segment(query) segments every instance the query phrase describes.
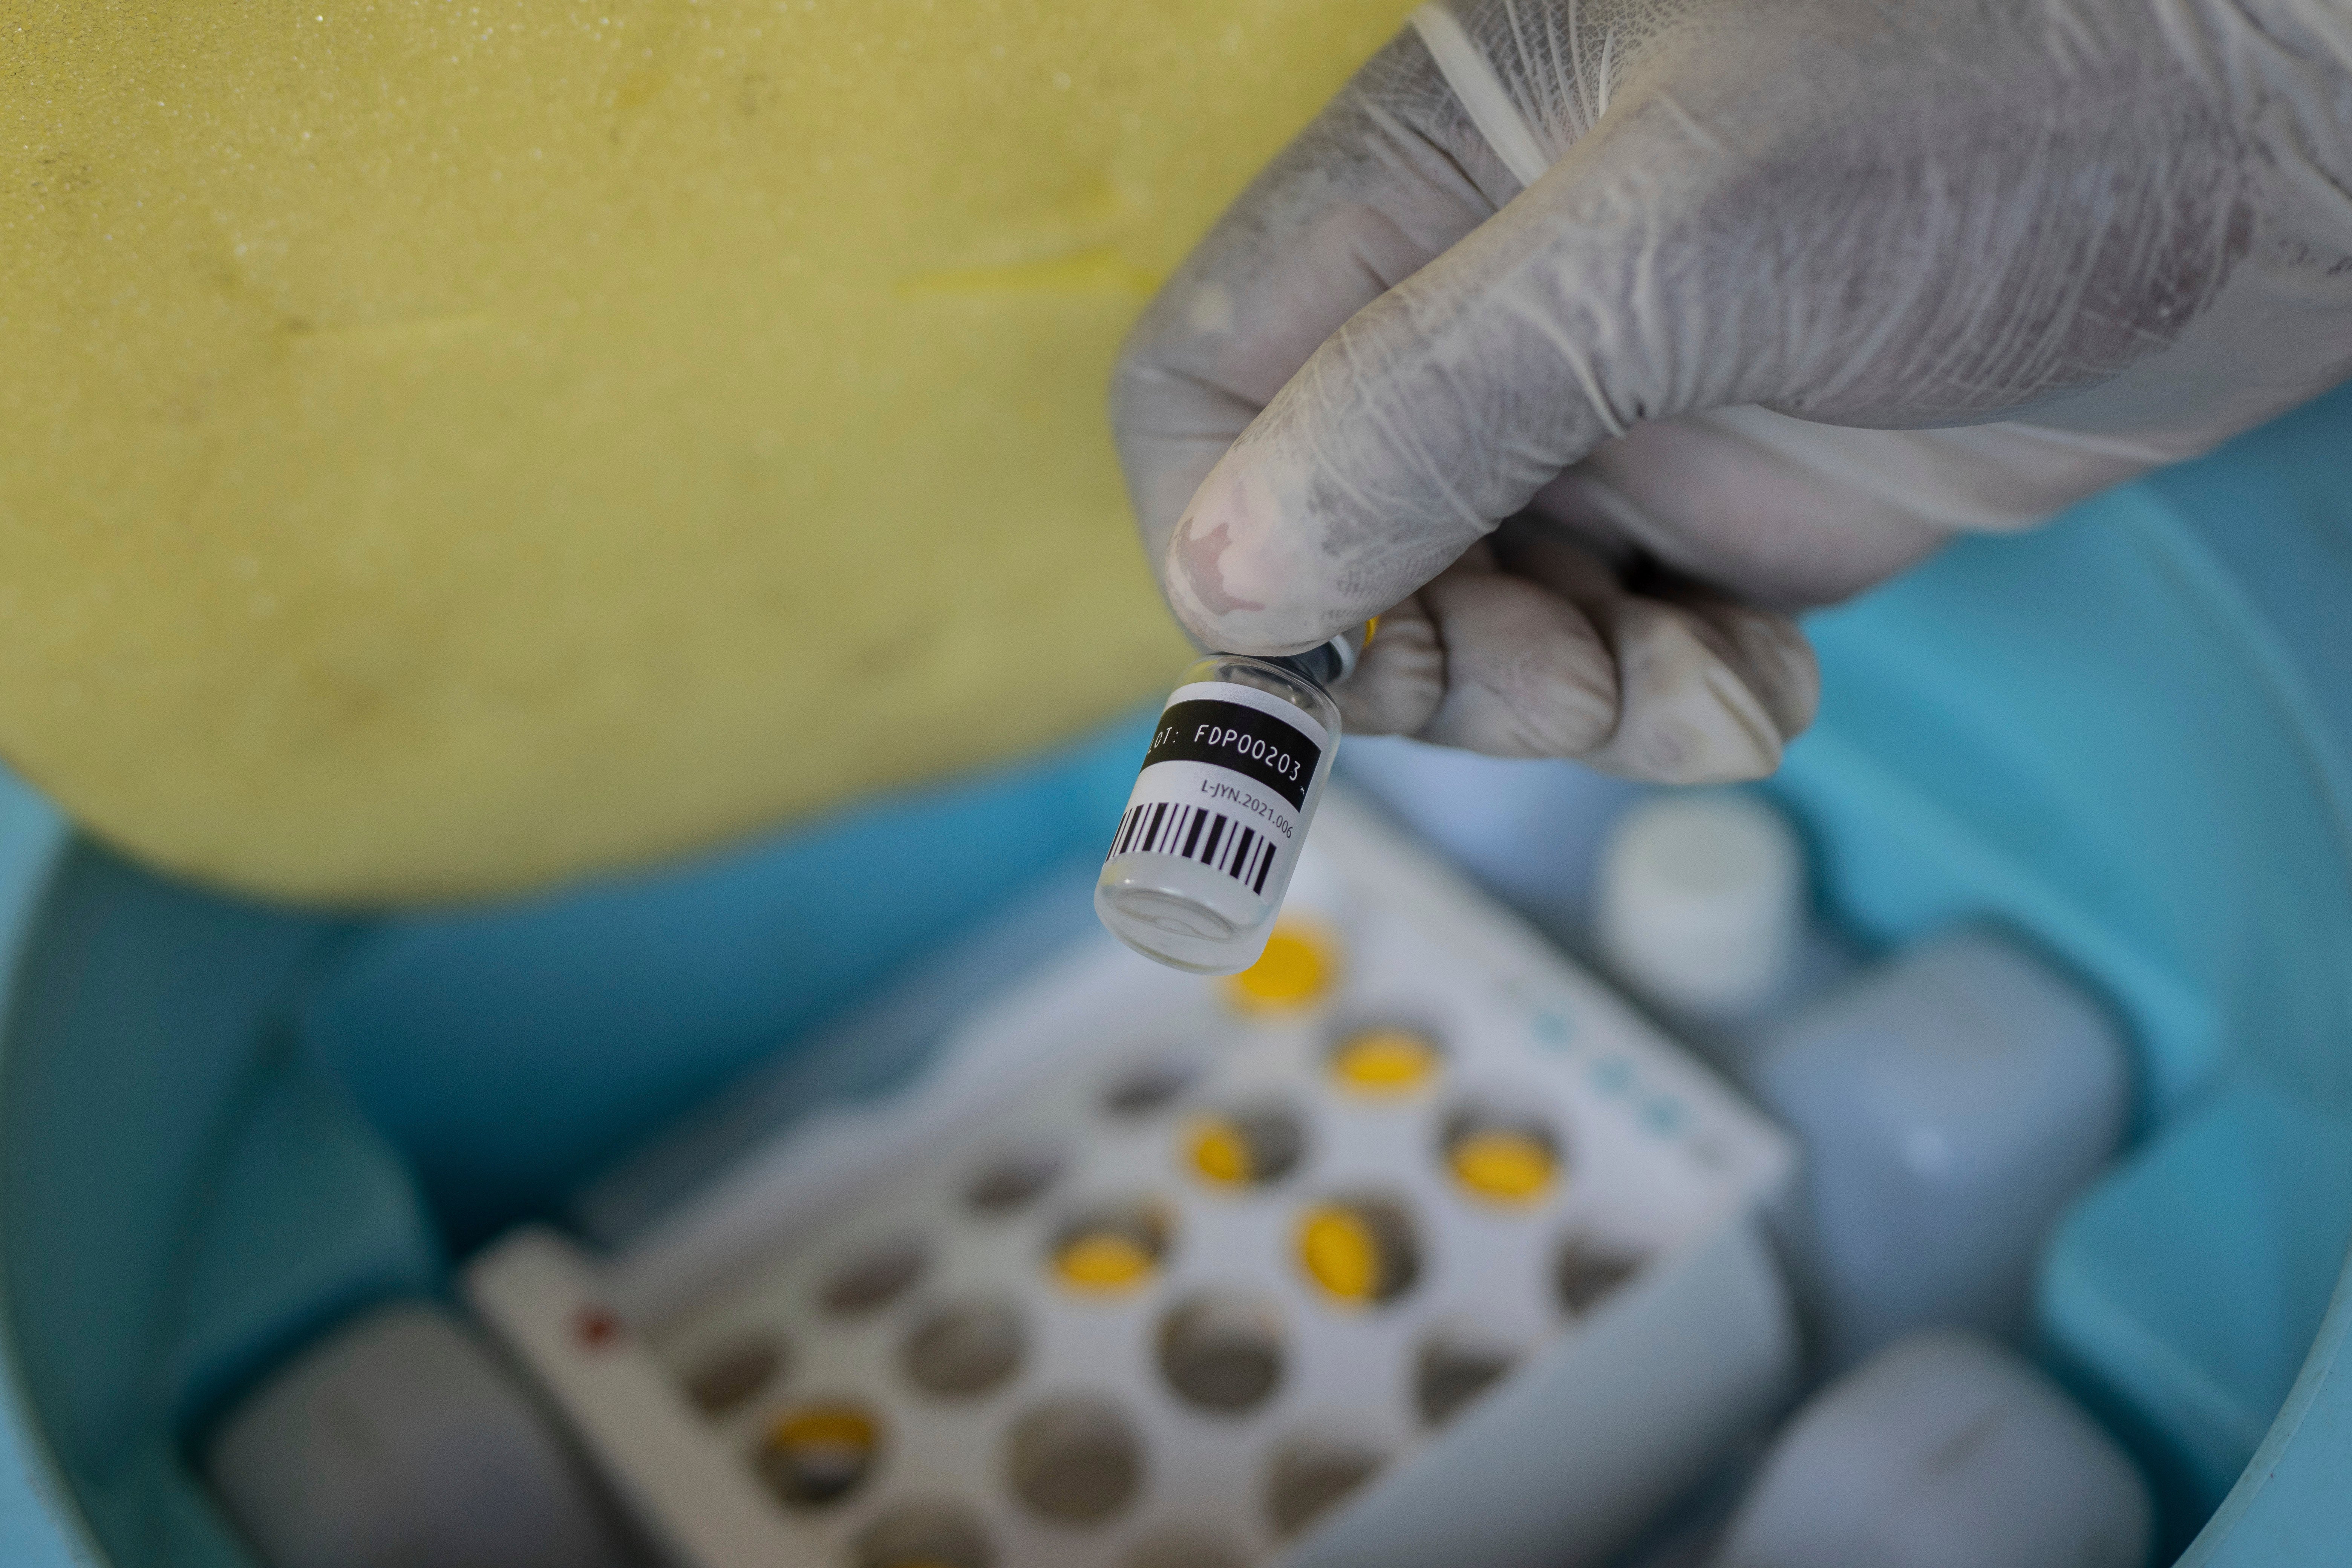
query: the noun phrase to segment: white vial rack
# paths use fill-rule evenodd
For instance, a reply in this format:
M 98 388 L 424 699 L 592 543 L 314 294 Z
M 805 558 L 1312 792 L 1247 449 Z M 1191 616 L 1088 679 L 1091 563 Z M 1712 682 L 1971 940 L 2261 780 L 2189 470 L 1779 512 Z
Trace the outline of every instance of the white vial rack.
M 687 1568 L 1232 1568 L 1476 1562 L 1486 1568 L 1601 1563 L 1788 1395 L 1797 1354 L 1783 1289 L 1760 1232 L 1792 1169 L 1788 1141 L 1615 996 L 1342 793 L 1333 793 L 1299 869 L 1286 922 L 1255 969 L 1222 980 L 1164 970 L 1090 935 L 953 1029 L 924 1077 L 887 1104 L 844 1108 L 744 1158 L 617 1256 L 599 1257 L 544 1229 L 511 1236 L 475 1263 L 467 1289 L 664 1554 Z

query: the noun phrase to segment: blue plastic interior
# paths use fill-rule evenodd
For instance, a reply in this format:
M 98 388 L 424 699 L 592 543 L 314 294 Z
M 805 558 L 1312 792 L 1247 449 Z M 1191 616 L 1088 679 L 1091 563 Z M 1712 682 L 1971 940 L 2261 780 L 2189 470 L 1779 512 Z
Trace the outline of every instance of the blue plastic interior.
M 1122 802 L 1141 733 L 1132 723 L 1024 766 L 865 807 L 708 861 L 499 909 L 359 923 L 271 910 L 163 881 L 60 831 L 30 797 L 0 787 L 0 937 L 14 953 L 0 1076 L 0 1276 L 19 1422 L 0 1431 L 0 1552 L 10 1563 L 64 1563 L 79 1538 L 113 1564 L 247 1564 L 186 1463 L 203 1426 L 277 1357 L 372 1300 L 444 1289 L 450 1260 L 520 1218 L 550 1213 L 591 1173 L 1017 895 L 1047 868 L 1097 846 Z M 2201 1563 L 2319 1568 L 2352 1530 L 2352 1394 L 2333 1375 L 2352 1302 L 2332 1301 L 2352 1226 L 2352 393 L 2341 393 L 2188 468 L 2106 496 L 2033 537 L 1968 542 L 1902 582 L 1812 622 L 1827 679 L 1823 714 L 1776 784 L 1818 847 L 1830 914 L 1874 945 L 1988 914 L 2030 934 L 2114 1005 L 2141 1048 L 2139 1142 L 2054 1236 L 2042 1287 L 2042 1351 L 2132 1446 L 2165 1494 L 2170 1553 Z

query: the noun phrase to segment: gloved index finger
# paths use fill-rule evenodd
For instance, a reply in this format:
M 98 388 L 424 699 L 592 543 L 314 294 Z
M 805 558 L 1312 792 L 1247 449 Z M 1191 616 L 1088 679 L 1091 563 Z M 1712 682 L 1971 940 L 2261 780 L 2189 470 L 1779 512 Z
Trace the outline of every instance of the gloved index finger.
M 1648 76 L 1654 55 L 1622 83 L 1614 103 L 1517 197 L 1426 265 L 1370 300 L 1324 342 L 1230 447 L 1193 493 L 1159 564 L 1171 606 L 1198 638 L 1237 652 L 1283 652 L 1307 646 L 1412 594 L 1602 441 L 1645 421 L 1777 396 L 1786 372 L 1773 324 L 1769 277 L 1735 240 L 1705 157 L 1694 159 L 1692 115 Z M 1447 90 L 1485 103 L 1496 139 L 1531 168 L 1544 152 L 1469 37 L 1423 19 L 1463 80 Z M 1724 60 L 1696 86 L 1719 91 Z

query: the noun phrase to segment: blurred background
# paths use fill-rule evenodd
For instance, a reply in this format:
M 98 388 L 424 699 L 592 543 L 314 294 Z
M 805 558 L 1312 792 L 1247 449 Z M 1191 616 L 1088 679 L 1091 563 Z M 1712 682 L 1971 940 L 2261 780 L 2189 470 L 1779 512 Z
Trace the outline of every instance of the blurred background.
M 17 18 L 0 57 L 0 1293 L 10 1376 L 0 1451 L 0 1552 L 23 1564 L 717 1562 L 646 1524 L 656 1494 L 467 1284 L 504 1237 L 541 1225 L 615 1271 L 698 1192 L 830 1106 L 889 1104 L 953 1062 L 962 1024 L 1090 937 L 1084 887 L 1126 799 L 1155 704 L 1189 655 L 1137 551 L 1102 402 L 1120 335 L 1202 231 L 1404 16 L 1394 0 L 1183 0 L 1139 9 L 1044 0 L 720 0 L 604 6 L 539 0 L 513 6 L 83 8 Z M 1622 995 L 1646 1042 L 1779 1130 L 1805 1171 L 1914 1123 L 1816 1096 L 1832 1004 L 1960 930 L 1992 929 L 2097 1018 L 2122 1067 L 2049 1137 L 2096 1158 L 2037 1187 L 1927 1178 L 1870 1233 L 1965 1249 L 1984 1212 L 2024 1215 L 2014 1301 L 1905 1308 L 1904 1330 L 1965 1327 L 1992 1347 L 1952 1375 L 2048 1441 L 1985 1492 L 1819 1488 L 1808 1458 L 1759 1458 L 1864 1357 L 1834 1351 L 1843 1276 L 1811 1252 L 1839 1222 L 1808 1175 L 1748 1217 L 1773 1259 L 1770 1395 L 1693 1446 L 1651 1514 L 1599 1544 L 1496 1546 L 1486 1562 L 1780 1562 L 1756 1477 L 1885 1519 L 1906 1545 L 2020 1499 L 2114 1499 L 2103 1563 L 2329 1563 L 2352 1523 L 2338 1278 L 2352 1229 L 2352 403 L 2340 391 L 2202 459 L 2105 495 L 2029 539 L 1973 541 L 1806 626 L 1822 655 L 1823 713 L 1759 795 L 1796 844 L 1805 970 L 1741 1016 L 1685 1010 L 1603 932 L 1606 846 L 1650 795 L 1563 763 L 1500 763 L 1390 740 L 1348 746 L 1340 785 L 1477 910 L 1536 933 L 1542 959 Z M 989 1568 L 957 1525 L 873 1533 L 806 1561 Z M 1418 1437 L 1428 1454 L 1591 1440 L 1538 1415 Z M 1936 1136 L 2022 1124 L 2028 1079 L 1990 1076 L 1979 1123 L 1941 1089 Z M 371 1433 L 373 1469 L 299 1468 L 331 1405 Z M 1081 1531 L 1055 1549 L 1120 1568 L 1255 1562 L 1257 1553 L 1117 1556 Z M 520 1536 L 467 1537 L 466 1471 L 488 1477 Z M 1444 1517 L 1444 1460 L 1409 1510 L 1472 1542 L 1488 1505 Z M 2032 1541 L 1865 1562 L 2042 1563 Z M 1853 1048 L 1897 1072 L 1908 1037 L 1900 1005 Z M 1985 1170 L 2040 1170 L 2036 1152 L 1985 1133 Z M 1504 979 L 1465 965 L 1429 984 L 1486 995 Z M 1358 871 L 1409 916 L 1421 884 Z M 394 1309 L 425 1313 L 414 1342 L 376 1333 Z M 1866 1398 L 1830 1413 L 1883 1434 Z

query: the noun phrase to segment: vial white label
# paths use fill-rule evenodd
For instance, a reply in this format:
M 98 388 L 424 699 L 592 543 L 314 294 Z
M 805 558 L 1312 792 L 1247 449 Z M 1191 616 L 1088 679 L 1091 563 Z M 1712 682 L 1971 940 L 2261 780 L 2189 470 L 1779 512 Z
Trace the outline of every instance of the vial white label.
M 1172 855 L 1223 872 L 1258 899 L 1283 888 L 1305 835 L 1305 807 L 1328 748 L 1328 731 L 1297 707 L 1253 688 L 1224 682 L 1199 682 L 1178 688 L 1166 706 L 1106 860 L 1135 853 Z

